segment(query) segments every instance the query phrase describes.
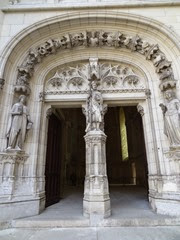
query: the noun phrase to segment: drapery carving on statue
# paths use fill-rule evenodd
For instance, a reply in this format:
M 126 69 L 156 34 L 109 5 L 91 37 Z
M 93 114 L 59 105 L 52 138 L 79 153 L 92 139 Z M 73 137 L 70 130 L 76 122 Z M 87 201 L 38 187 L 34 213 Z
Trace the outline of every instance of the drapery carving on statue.
M 26 97 L 25 95 L 21 95 L 18 102 L 14 104 L 11 110 L 11 111 L 8 123 L 7 135 L 7 149 L 5 150 L 9 151 L 12 150 L 21 151 L 23 147 L 27 133 L 32 127 L 33 124 L 30 118 L 27 106 L 25 105 L 26 103 Z
M 30 50 L 23 64 L 18 69 L 18 75 L 15 88 L 13 89 L 17 92 L 24 90 L 23 91 L 28 94 L 29 92 L 29 81 L 34 71 L 35 65 L 39 63 L 43 58 L 50 55 L 62 50 L 78 47 L 113 47 L 118 49 L 125 48 L 143 55 L 145 55 L 146 59 L 152 61 L 161 82 L 160 87 L 161 91 L 164 91 L 169 88 L 174 88 L 176 85 L 171 64 L 167 59 L 165 55 L 159 48 L 158 44 L 152 44 L 143 39 L 137 35 L 133 36 L 129 36 L 126 34 L 119 32 L 108 32 L 101 30 L 103 31 L 84 31 L 79 33 L 67 34 L 56 39 L 51 39 L 42 44 L 35 49 L 34 50 Z
M 113 63 L 107 63 L 103 62 L 96 65 L 97 58 L 91 58 L 90 63 L 84 64 L 79 65 L 75 67 L 71 66 L 57 70 L 53 77 L 46 81 L 45 88 L 46 91 L 55 91 L 59 90 L 62 92 L 67 93 L 73 91 L 79 92 L 80 91 L 89 91 L 88 79 L 92 79 L 95 78 L 99 79 L 98 84 L 101 91 L 108 91 L 122 89 L 145 89 L 145 85 L 143 81 L 134 71 L 134 70 L 129 67 Z M 98 68 L 98 72 L 94 69 Z
M 160 106 L 162 110 L 164 118 L 164 132 L 168 139 L 170 143 L 170 148 L 180 148 L 180 103 L 179 99 L 176 98 L 175 93 L 173 90 L 167 90 L 164 94 L 164 96 L 166 100 L 167 101 L 165 105 L 161 103 Z

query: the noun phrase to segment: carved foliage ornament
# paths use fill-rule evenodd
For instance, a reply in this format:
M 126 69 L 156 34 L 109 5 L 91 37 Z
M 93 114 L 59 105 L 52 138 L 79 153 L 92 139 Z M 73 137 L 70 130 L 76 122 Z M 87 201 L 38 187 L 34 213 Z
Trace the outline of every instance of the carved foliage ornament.
M 84 31 L 80 33 L 67 34 L 56 39 L 50 39 L 36 48 L 37 49 L 30 49 L 28 54 L 22 65 L 18 69 L 18 74 L 16 82 L 14 89 L 17 92 L 22 91 L 27 94 L 30 94 L 29 81 L 32 76 L 34 71 L 35 65 L 41 62 L 43 58 L 50 55 L 62 50 L 75 48 L 76 47 L 106 47 L 125 48 L 135 52 L 137 52 L 145 56 L 147 60 L 152 61 L 161 82 L 160 85 L 161 92 L 169 88 L 174 88 L 176 85 L 176 81 L 174 78 L 173 71 L 171 66 L 171 62 L 167 60 L 165 55 L 159 48 L 158 44 L 151 44 L 137 35 L 135 36 L 130 36 L 120 32 L 91 31 Z M 114 80 L 110 80 L 109 81 L 112 85 Z

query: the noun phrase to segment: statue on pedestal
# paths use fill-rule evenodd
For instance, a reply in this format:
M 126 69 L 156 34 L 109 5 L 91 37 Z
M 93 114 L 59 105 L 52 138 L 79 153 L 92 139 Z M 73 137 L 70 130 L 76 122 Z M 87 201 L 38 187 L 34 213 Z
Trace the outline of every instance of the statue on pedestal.
M 23 147 L 23 145 L 25 141 L 26 135 L 28 130 L 32 128 L 32 122 L 29 115 L 27 106 L 25 105 L 26 103 L 26 97 L 25 95 L 21 95 L 18 102 L 14 104 L 11 110 L 11 112 L 8 124 L 7 135 L 6 133 L 7 141 L 7 149 L 5 150 L 14 150 L 21 151 Z
M 107 109 L 107 105 L 103 104 L 103 100 L 101 92 L 98 89 L 98 83 L 100 80 L 99 66 L 97 60 L 97 59 L 92 58 L 94 59 L 90 59 L 89 70 L 89 84 L 90 88 L 88 98 L 87 96 L 86 106 L 83 106 L 83 113 L 85 114 L 86 118 L 86 122 L 87 122 L 85 131 L 88 132 L 93 130 L 98 131 L 104 131 L 104 114 L 106 113 Z
M 160 106 L 163 112 L 164 118 L 164 132 L 165 134 L 168 138 L 170 142 L 170 146 L 171 148 L 175 148 L 180 147 L 180 101 L 176 98 L 175 93 L 173 90 L 167 90 L 165 93 L 165 98 L 167 101 L 168 102 L 164 105 L 165 104 L 160 104 Z

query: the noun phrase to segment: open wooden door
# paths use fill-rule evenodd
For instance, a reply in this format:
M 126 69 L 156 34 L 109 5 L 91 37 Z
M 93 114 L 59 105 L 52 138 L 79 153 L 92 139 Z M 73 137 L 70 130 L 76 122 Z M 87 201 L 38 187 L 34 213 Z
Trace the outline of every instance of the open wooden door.
M 53 114 L 52 114 L 49 119 L 48 132 L 47 149 L 46 158 L 45 177 L 46 181 L 45 187 L 46 195 L 46 207 L 47 207 L 55 203 L 59 202 L 60 198 L 60 183 L 61 175 L 60 177 L 61 159 L 61 145 L 62 133 L 61 135 L 62 129 L 62 124 L 60 120 Z

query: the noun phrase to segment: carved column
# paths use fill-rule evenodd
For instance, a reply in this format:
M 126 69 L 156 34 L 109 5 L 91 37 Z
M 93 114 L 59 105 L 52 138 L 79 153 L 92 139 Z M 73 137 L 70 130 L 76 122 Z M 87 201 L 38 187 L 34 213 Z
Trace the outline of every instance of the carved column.
M 111 215 L 109 192 L 106 165 L 106 135 L 101 131 L 90 131 L 85 135 L 86 149 L 86 172 L 85 183 L 84 196 L 83 207 L 85 216 L 98 215 L 102 217 L 107 217 Z
M 106 136 L 104 133 L 104 115 L 107 110 L 107 105 L 103 104 L 103 100 L 102 95 L 98 87 L 100 79 L 100 72 L 99 68 L 98 59 L 92 58 L 94 59 L 90 59 L 88 76 L 89 82 L 89 94 L 87 98 L 86 104 L 83 108 L 83 111 L 86 117 L 86 133 L 85 137 L 86 147 L 86 171 L 85 184 L 83 205 L 84 215 L 90 217 L 90 219 L 99 219 L 110 216 L 111 212 L 110 205 L 109 191 L 107 175 L 106 164 Z

